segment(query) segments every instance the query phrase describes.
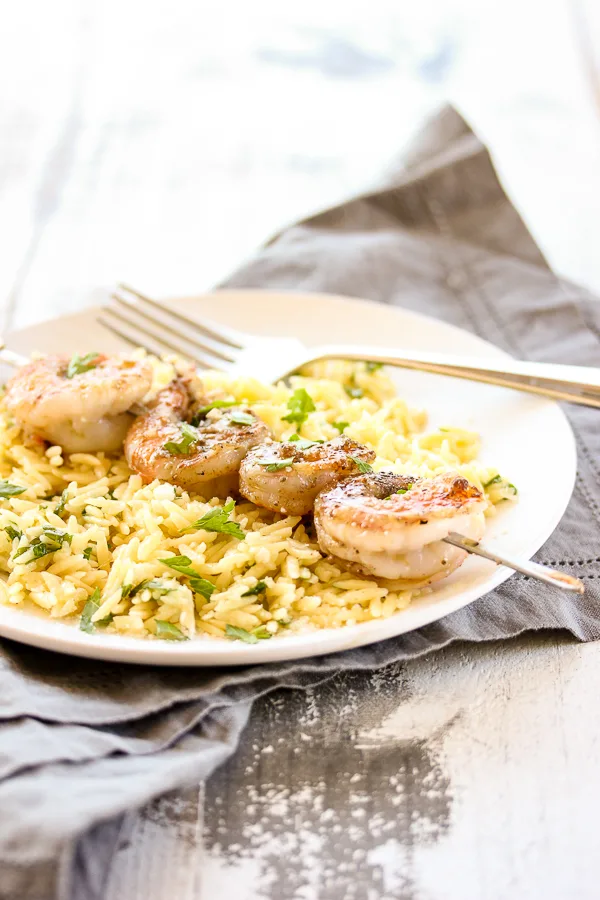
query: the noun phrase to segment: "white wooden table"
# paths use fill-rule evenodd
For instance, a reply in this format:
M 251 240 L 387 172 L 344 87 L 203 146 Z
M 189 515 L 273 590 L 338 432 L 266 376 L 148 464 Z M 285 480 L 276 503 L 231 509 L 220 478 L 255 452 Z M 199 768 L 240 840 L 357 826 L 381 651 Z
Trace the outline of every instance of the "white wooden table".
M 5 12 L 0 37 L 0 323 L 4 331 L 94 302 L 100 292 L 121 278 L 161 296 L 208 289 L 281 225 L 360 189 L 394 156 L 422 118 L 449 95 L 490 144 L 507 187 L 548 257 L 561 273 L 600 291 L 597 226 L 600 191 L 600 128 L 567 0 L 423 1 L 373 0 L 366 6 L 319 0 L 290 5 L 273 0 L 163 3 L 128 0 L 23 0 Z M 600 895 L 595 869 L 600 783 L 598 766 L 600 648 L 548 635 L 481 647 L 460 647 L 372 676 L 345 676 L 311 693 L 280 693 L 257 704 L 240 751 L 205 787 L 159 801 L 139 814 L 131 842 L 119 852 L 111 876 L 107 900 L 289 900 L 472 900 L 596 898 Z M 591 3 L 583 4 L 594 26 L 599 19 Z M 408 694 L 421 702 L 404 707 Z

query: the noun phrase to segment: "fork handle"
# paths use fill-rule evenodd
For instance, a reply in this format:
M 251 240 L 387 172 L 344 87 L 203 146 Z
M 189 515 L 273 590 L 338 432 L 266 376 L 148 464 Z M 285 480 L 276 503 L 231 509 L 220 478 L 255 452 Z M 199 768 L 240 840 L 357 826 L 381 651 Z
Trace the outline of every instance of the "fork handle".
M 326 359 L 366 360 L 409 369 L 440 374 L 507 387 L 572 403 L 600 408 L 600 368 L 520 361 L 509 358 L 503 359 L 469 358 L 429 352 L 400 352 L 385 348 L 349 345 L 333 345 L 311 349 L 311 361 Z

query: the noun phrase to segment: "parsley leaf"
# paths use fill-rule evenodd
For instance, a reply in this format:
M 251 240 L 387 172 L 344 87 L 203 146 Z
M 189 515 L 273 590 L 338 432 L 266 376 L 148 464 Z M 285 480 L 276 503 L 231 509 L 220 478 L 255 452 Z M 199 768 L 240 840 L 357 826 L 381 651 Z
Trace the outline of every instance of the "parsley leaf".
M 293 434 L 288 440 L 288 441 L 296 444 L 298 450 L 303 451 L 315 446 L 325 443 L 323 440 L 310 440 L 301 438 L 298 434 Z
M 331 423 L 333 427 L 337 429 L 340 433 L 340 434 L 344 432 L 344 430 L 348 427 L 350 423 L 344 421 L 341 421 L 337 422 L 333 422 Z
M 165 559 L 158 560 L 170 568 L 188 577 L 192 590 L 197 593 L 201 594 L 207 601 L 211 596 L 215 589 L 215 585 L 209 581 L 200 576 L 191 565 L 191 558 L 181 555 Z
M 166 451 L 174 455 L 189 455 L 192 445 L 198 441 L 199 437 L 197 430 L 192 426 L 185 422 L 180 425 L 181 437 L 179 441 L 168 441 L 162 446 Z
M 372 473 L 373 469 L 371 465 L 353 456 L 348 457 L 358 467 L 360 474 Z
M 47 526 L 42 529 L 42 535 L 46 537 L 47 541 L 42 541 L 41 536 L 34 538 L 29 545 L 21 548 L 14 554 L 13 559 L 14 560 L 31 550 L 32 554 L 32 559 L 27 562 L 33 561 L 55 552 L 60 549 L 65 542 L 70 544 L 73 536 L 67 532 Z
M 33 542 L 29 549 L 31 549 L 33 555 L 33 559 L 36 560 L 57 551 L 60 545 L 58 546 L 54 544 L 48 544 L 41 542 L 35 543 Z
M 100 357 L 99 353 L 94 351 L 81 357 L 77 354 L 73 355 L 68 364 L 66 374 L 66 378 L 71 379 L 76 375 L 84 373 L 96 367 L 100 361 Z
M 271 631 L 270 633 L 264 624 L 254 629 L 252 633 L 258 640 L 268 639 L 272 637 Z
M 240 411 L 235 411 L 230 414 L 230 419 L 234 424 L 245 425 L 252 425 L 255 421 L 255 417 L 251 414 Z
M 366 372 L 370 374 L 381 369 L 383 367 L 383 363 L 379 362 L 371 361 L 367 361 L 365 365 Z
M 363 397 L 364 393 L 363 389 L 356 385 L 345 385 L 344 389 L 349 396 L 354 399 L 358 399 Z
M 7 534 L 12 541 L 16 538 L 19 539 L 22 537 L 22 532 L 10 525 L 7 525 L 4 529 Z
M 250 632 L 243 628 L 227 624 L 225 632 L 227 636 L 244 642 L 250 644 L 256 643 L 260 640 L 270 638 L 271 634 L 264 625 L 259 626 L 251 632 Z
M 0 499 L 4 499 L 19 495 L 28 489 L 25 487 L 14 485 L 5 480 L 0 480 Z
M 93 615 L 97 612 L 100 607 L 100 600 L 101 596 L 99 588 L 95 588 L 92 594 L 88 599 L 81 614 L 80 623 L 80 630 L 90 634 L 95 633 L 97 626 L 103 626 L 109 624 L 113 617 L 111 614 L 96 622 L 92 622 Z
M 61 516 L 65 509 L 66 504 L 69 499 L 69 494 L 66 489 L 61 493 L 61 498 L 54 510 L 54 513 Z
M 142 582 L 132 590 L 131 594 L 132 596 L 142 590 L 148 590 L 160 596 L 164 595 L 172 591 L 173 588 L 165 585 L 160 579 L 154 578 L 146 581 Z
M 158 638 L 169 640 L 182 641 L 190 640 L 176 625 L 162 620 L 155 620 L 156 629 L 155 633 Z
M 87 546 L 83 551 L 83 555 L 85 559 L 89 561 L 92 553 L 93 551 L 93 547 L 91 546 Z
M 403 495 L 410 491 L 414 485 L 415 484 L 410 484 L 404 489 L 400 489 L 394 492 L 384 499 L 388 500 L 392 498 L 393 496 L 398 495 Z
M 316 407 L 311 397 L 304 388 L 298 388 L 293 394 L 287 402 L 288 414 L 282 417 L 282 421 L 287 421 L 291 423 L 296 423 L 300 425 L 306 421 L 308 414 L 315 411 Z
M 352 398 L 357 399 L 364 397 L 364 393 L 363 389 L 356 384 L 356 373 L 353 373 L 348 384 L 344 385 L 344 389 L 347 394 Z
M 42 533 L 53 542 L 61 546 L 63 542 L 71 544 L 73 536 L 69 533 L 63 530 L 48 526 L 43 526 Z
M 231 500 L 221 507 L 215 507 L 210 510 L 194 523 L 183 530 L 200 529 L 211 532 L 216 532 L 234 536 L 242 541 L 245 537 L 245 534 L 240 525 L 236 522 L 229 520 L 229 516 L 235 507 L 235 501 Z
M 172 591 L 173 588 L 165 586 L 161 580 L 155 578 L 153 579 L 147 579 L 142 581 L 135 586 L 128 584 L 123 585 L 121 589 L 122 598 L 131 598 L 142 591 L 147 589 L 160 595 L 166 594 Z
M 250 644 L 258 643 L 258 638 L 253 634 L 245 629 L 226 624 L 225 634 L 233 639 L 237 639 Z
M 499 483 L 503 480 L 500 474 L 497 474 L 497 475 L 487 482 L 483 484 L 484 489 L 494 484 Z
M 254 596 L 259 594 L 266 590 L 267 584 L 263 581 L 258 581 L 254 587 L 250 588 L 244 593 L 241 596 L 243 597 Z
M 266 471 L 271 473 L 276 472 L 291 466 L 294 462 L 294 457 L 290 457 L 279 461 L 257 460 L 257 464 L 266 467 Z
M 237 405 L 239 401 L 233 400 L 229 401 L 221 400 L 215 400 L 215 401 L 196 410 L 191 420 L 191 423 L 194 427 L 198 425 L 200 421 L 206 417 L 207 413 L 214 409 L 226 408 Z

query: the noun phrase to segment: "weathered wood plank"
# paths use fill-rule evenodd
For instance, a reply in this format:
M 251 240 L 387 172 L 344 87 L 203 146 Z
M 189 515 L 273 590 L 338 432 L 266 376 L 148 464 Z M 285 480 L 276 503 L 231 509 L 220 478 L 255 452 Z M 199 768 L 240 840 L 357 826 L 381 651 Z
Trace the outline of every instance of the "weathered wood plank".
M 600 668 L 598 648 L 547 636 L 487 646 L 458 648 L 374 674 L 345 675 L 312 692 L 281 693 L 259 702 L 238 752 L 208 783 L 206 801 L 204 884 L 198 900 L 208 900 L 228 891 L 239 900 L 421 900 L 503 900 L 507 897 L 592 900 L 598 893 L 593 867 L 598 845 L 594 825 L 600 798 L 600 774 L 596 766 L 600 713 L 592 699 Z

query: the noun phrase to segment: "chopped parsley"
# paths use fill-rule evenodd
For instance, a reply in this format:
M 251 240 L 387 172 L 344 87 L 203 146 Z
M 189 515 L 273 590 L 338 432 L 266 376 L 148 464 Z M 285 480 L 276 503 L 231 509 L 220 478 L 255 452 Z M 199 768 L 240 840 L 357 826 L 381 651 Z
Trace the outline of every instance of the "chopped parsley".
M 7 534 L 12 541 L 16 538 L 19 539 L 22 537 L 22 532 L 10 525 L 7 525 L 4 529 Z
M 92 618 L 99 609 L 101 604 L 100 601 L 101 597 L 99 588 L 95 588 L 93 592 L 88 599 L 84 607 L 80 620 L 80 630 L 90 634 L 95 633 L 97 626 L 105 626 L 111 622 L 113 617 L 111 613 L 104 618 L 96 622 L 92 622 Z
M 93 551 L 93 547 L 91 546 L 87 546 L 83 551 L 83 555 L 85 559 L 89 561 L 92 553 Z
M 484 489 L 488 488 L 489 487 L 494 484 L 502 482 L 502 478 L 500 474 L 497 474 L 497 475 L 487 482 L 483 484 Z
M 332 426 L 338 430 L 340 434 L 344 432 L 344 430 L 348 427 L 350 423 L 344 421 L 341 421 L 337 422 L 331 422 Z
M 243 425 L 252 425 L 255 421 L 255 417 L 251 414 L 240 411 L 235 411 L 230 414 L 230 419 L 234 424 Z
M 298 388 L 293 394 L 287 402 L 288 414 L 282 417 L 282 420 L 300 425 L 304 423 L 308 417 L 309 413 L 313 412 L 317 409 L 312 399 L 304 388 Z
M 364 397 L 364 393 L 363 389 L 358 386 L 354 385 L 345 385 L 344 389 L 349 396 L 353 399 L 359 399 Z
M 231 535 L 241 540 L 245 539 L 245 534 L 240 525 L 229 518 L 235 507 L 235 500 L 230 500 L 223 506 L 214 507 L 210 510 L 194 523 L 184 530 L 198 529 Z
M 311 440 L 302 438 L 296 433 L 289 438 L 287 442 L 295 443 L 298 450 L 303 451 L 324 443 L 324 440 Z
M 190 640 L 176 625 L 162 620 L 155 620 L 156 632 L 155 630 L 156 637 L 167 640 L 183 641 Z
M 266 629 L 264 625 L 259 626 L 251 632 L 239 627 L 227 624 L 226 627 L 225 633 L 229 638 L 240 640 L 249 644 L 255 644 L 260 640 L 270 638 L 272 635 Z
M 260 640 L 264 639 L 268 639 L 272 637 L 271 633 L 268 630 L 264 624 L 259 626 L 253 630 L 252 634 Z
M 294 457 L 289 457 L 279 461 L 259 460 L 256 462 L 262 466 L 266 466 L 266 471 L 271 473 L 279 471 L 293 465 L 294 461 Z
M 199 436 L 196 428 L 185 422 L 180 425 L 181 437 L 179 441 L 168 441 L 162 446 L 166 451 L 174 455 L 189 455 L 191 448 L 198 440 Z
M 65 531 L 47 526 L 42 529 L 42 535 L 33 539 L 30 544 L 17 550 L 13 557 L 14 560 L 31 550 L 32 554 L 32 561 L 53 553 L 60 549 L 64 543 L 70 544 L 72 540 L 72 535 Z M 46 540 L 41 540 L 43 536 Z
M 243 597 L 254 596 L 259 594 L 265 591 L 267 587 L 266 583 L 263 581 L 258 581 L 254 587 L 250 588 L 244 593 L 241 596 Z
M 384 499 L 390 499 L 394 496 L 399 495 L 403 495 L 410 491 L 414 485 L 415 484 L 411 484 L 404 488 L 400 489 L 394 492 Z
M 191 559 L 183 554 L 165 559 L 158 560 L 175 571 L 188 577 L 190 585 L 193 591 L 201 595 L 208 601 L 215 590 L 215 585 L 201 576 L 196 571 L 191 565 Z
M 358 468 L 360 473 L 362 474 L 373 473 L 373 468 L 369 463 L 365 462 L 354 456 L 350 456 L 349 458 Z
M 349 382 L 347 385 L 344 385 L 344 390 L 350 397 L 354 399 L 358 399 L 364 397 L 364 393 L 363 389 L 356 384 L 356 378 L 355 373 L 353 373 Z
M 28 489 L 22 486 L 14 485 L 5 480 L 0 480 L 0 499 L 6 499 L 11 497 L 16 496 L 26 491 Z
M 134 586 L 130 584 L 123 585 L 121 589 L 122 599 L 131 598 L 142 591 L 147 589 L 159 595 L 163 595 L 171 592 L 173 588 L 168 587 L 159 579 L 146 579 Z
M 69 499 L 69 495 L 68 490 L 64 489 L 61 495 L 60 501 L 54 509 L 54 513 L 59 516 L 63 514 L 66 504 Z
M 221 400 L 215 400 L 215 401 L 196 410 L 191 420 L 192 426 L 197 426 L 202 419 L 204 419 L 209 412 L 214 409 L 226 408 L 237 405 L 238 401 L 234 400 L 229 401 Z
M 71 379 L 76 375 L 84 373 L 96 367 L 100 361 L 100 356 L 98 352 L 91 352 L 82 357 L 77 354 L 73 355 L 68 364 L 66 374 L 66 378 Z
M 483 488 L 485 489 L 496 484 L 500 485 L 502 489 L 506 489 L 512 491 L 513 495 L 517 496 L 518 491 L 515 485 L 511 483 L 505 481 L 500 474 L 499 474 L 487 482 L 483 484 Z
M 371 374 L 376 371 L 380 370 L 383 366 L 383 363 L 379 362 L 371 361 L 367 361 L 365 364 L 365 369 L 367 373 Z

